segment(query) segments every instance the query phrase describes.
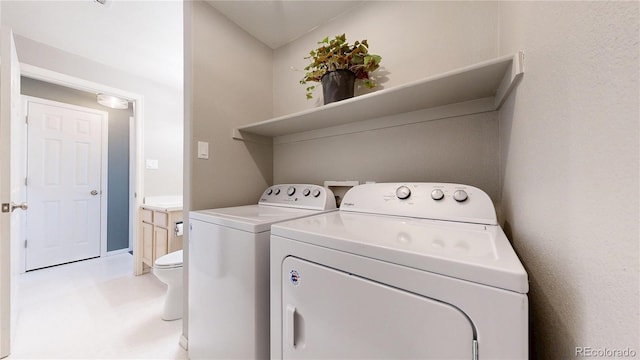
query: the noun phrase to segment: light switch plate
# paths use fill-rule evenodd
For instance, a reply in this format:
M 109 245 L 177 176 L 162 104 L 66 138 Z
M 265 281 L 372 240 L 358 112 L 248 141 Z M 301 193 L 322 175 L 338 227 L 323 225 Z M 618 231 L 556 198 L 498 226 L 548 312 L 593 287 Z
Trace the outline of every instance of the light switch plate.
M 209 157 L 209 144 L 208 142 L 204 142 L 198 141 L 197 146 L 197 158 L 202 159 L 208 159 Z
M 158 169 L 158 160 L 156 159 L 146 159 L 146 169 Z

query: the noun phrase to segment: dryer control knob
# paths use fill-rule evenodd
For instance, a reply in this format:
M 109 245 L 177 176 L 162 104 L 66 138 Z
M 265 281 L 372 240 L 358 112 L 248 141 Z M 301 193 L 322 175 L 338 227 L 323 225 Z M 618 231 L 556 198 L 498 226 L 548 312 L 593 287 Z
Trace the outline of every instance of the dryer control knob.
M 312 193 L 313 197 L 317 197 L 316 198 L 320 196 L 321 192 L 319 189 L 314 189 Z
M 453 195 L 453 198 L 458 202 L 463 202 L 467 200 L 468 198 L 468 197 L 467 193 L 463 190 L 456 190 Z
M 432 199 L 438 201 L 443 199 L 444 197 L 444 192 L 440 189 L 434 189 L 431 193 L 431 195 Z
M 273 189 L 269 188 L 267 191 L 267 195 L 272 195 L 273 193 Z
M 290 196 L 294 195 L 296 191 L 295 187 L 291 186 L 287 189 L 287 195 Z
M 308 188 L 306 188 L 303 190 L 303 194 L 305 197 L 310 195 L 311 192 L 310 191 Z
M 411 194 L 411 190 L 406 186 L 401 186 L 396 189 L 396 195 L 399 199 L 403 200 L 409 198 Z
M 279 195 L 281 191 L 280 188 L 276 188 L 274 191 L 275 196 L 276 195 Z

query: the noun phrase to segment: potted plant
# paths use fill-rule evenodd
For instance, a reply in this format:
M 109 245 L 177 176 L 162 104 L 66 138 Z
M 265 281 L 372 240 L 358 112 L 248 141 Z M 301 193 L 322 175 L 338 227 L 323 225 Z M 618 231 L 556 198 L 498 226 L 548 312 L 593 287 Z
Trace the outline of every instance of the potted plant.
M 321 82 L 323 88 L 324 104 L 353 97 L 355 79 L 364 80 L 364 85 L 370 88 L 375 87 L 375 82 L 370 78 L 370 73 L 378 68 L 381 60 L 380 55 L 369 54 L 367 40 L 357 41 L 351 46 L 347 41 L 344 33 L 331 40 L 327 37 L 317 43 L 321 46 L 311 51 L 305 59 L 310 59 L 311 63 L 303 69 L 307 72 L 300 83 L 305 85 L 309 82 Z M 307 99 L 311 99 L 315 84 L 306 88 Z

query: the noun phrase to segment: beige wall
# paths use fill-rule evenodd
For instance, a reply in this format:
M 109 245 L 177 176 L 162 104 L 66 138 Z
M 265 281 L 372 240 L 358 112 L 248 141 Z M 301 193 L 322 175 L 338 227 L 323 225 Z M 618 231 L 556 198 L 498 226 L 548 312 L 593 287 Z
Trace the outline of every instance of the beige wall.
M 265 188 L 272 183 L 272 145 L 268 145 L 232 140 L 231 135 L 234 127 L 271 117 L 272 111 L 271 95 L 272 83 L 272 51 L 232 23 L 205 2 L 197 1 L 184 1 L 185 49 L 185 127 L 184 177 L 186 184 L 184 194 L 185 220 L 189 215 L 189 211 L 212 208 L 250 204 L 255 202 Z M 183 336 L 188 337 L 188 272 L 184 272 L 184 298 Z M 209 160 L 196 159 L 198 141 L 209 142 Z M 185 227 L 184 267 L 188 268 L 188 227 Z
M 241 125 L 269 118 L 272 113 L 271 93 L 272 89 L 272 50 L 246 33 L 206 3 L 198 1 L 185 5 L 192 6 L 189 23 L 191 34 L 191 58 L 188 82 L 190 97 L 189 101 L 190 123 L 190 209 L 194 210 L 255 203 L 262 192 L 272 181 L 272 146 L 232 140 L 232 129 Z M 209 142 L 209 160 L 196 159 L 197 141 Z
M 309 61 L 303 58 L 323 37 L 346 33 L 349 41 L 368 39 L 371 52 L 382 56 L 382 66 L 377 72 L 380 85 L 376 90 L 392 87 L 497 57 L 498 2 L 423 2 L 383 1 L 367 3 L 337 18 L 274 52 L 274 115 L 286 114 L 317 106 L 321 99 L 306 101 L 303 86 L 298 83 L 304 73 L 289 68 L 303 69 Z M 274 183 L 303 182 L 322 184 L 326 180 L 351 180 L 384 182 L 399 181 L 433 181 L 467 183 L 485 190 L 497 203 L 499 194 L 498 161 L 498 131 L 496 114 L 482 114 L 451 119 L 445 119 L 385 129 L 292 143 L 274 145 Z M 411 118 L 410 122 L 426 121 L 427 111 L 401 115 Z M 319 86 L 315 98 L 322 98 Z
M 537 358 L 550 359 L 575 358 L 575 347 L 633 349 L 640 355 L 639 312 L 639 117 L 639 9 L 638 2 L 503 2 L 500 6 L 501 27 L 500 48 L 502 54 L 509 54 L 519 49 L 525 50 L 525 76 L 500 113 L 500 132 L 503 223 L 529 273 L 531 285 L 530 300 Z
M 457 182 L 476 186 L 484 190 L 495 200 L 499 194 L 498 133 L 497 112 L 486 113 L 432 121 L 346 135 L 297 142 L 274 146 L 274 183 L 316 183 L 322 185 L 324 180 L 351 180 L 384 182 L 411 181 Z M 421 114 L 409 114 L 404 116 L 419 117 Z
M 381 67 L 375 73 L 380 85 L 376 90 L 395 86 L 496 57 L 497 53 L 498 9 L 497 2 L 372 1 L 354 9 L 315 29 L 297 40 L 274 51 L 274 115 L 279 116 L 318 106 L 321 102 L 321 87 L 317 87 L 313 100 L 305 100 L 305 86 L 298 84 L 304 73 L 303 69 L 310 61 L 303 58 L 325 37 L 346 33 L 348 42 L 365 39 L 369 41 L 370 53 L 382 55 Z

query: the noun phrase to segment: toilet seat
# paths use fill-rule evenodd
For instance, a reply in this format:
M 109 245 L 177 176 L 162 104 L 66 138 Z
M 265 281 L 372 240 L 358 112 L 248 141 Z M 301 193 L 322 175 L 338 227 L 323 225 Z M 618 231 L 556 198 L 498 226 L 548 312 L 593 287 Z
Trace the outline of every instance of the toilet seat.
M 166 269 L 179 268 L 183 266 L 183 250 L 179 250 L 162 256 L 155 261 L 154 266 L 157 269 Z

